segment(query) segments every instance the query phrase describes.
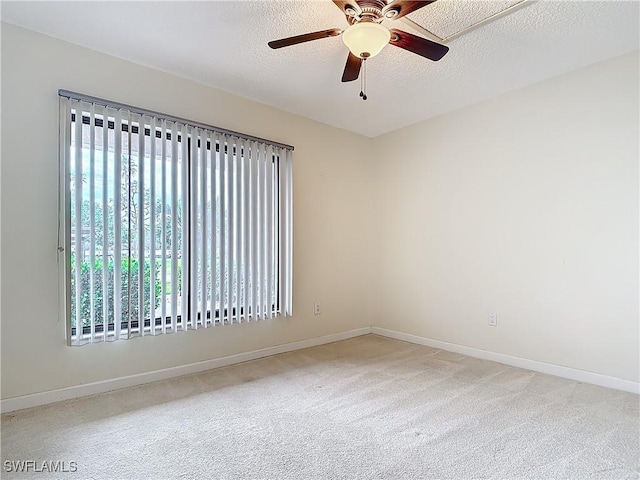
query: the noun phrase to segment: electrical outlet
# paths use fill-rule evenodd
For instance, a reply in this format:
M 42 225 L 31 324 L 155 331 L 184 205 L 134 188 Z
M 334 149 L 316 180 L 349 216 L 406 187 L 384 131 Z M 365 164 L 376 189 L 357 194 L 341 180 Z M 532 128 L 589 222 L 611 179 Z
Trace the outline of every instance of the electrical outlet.
M 488 317 L 488 324 L 491 326 L 497 326 L 497 314 L 495 313 L 490 313 Z
M 319 303 L 315 303 L 314 306 L 314 315 L 319 315 L 321 314 L 321 310 L 320 305 Z

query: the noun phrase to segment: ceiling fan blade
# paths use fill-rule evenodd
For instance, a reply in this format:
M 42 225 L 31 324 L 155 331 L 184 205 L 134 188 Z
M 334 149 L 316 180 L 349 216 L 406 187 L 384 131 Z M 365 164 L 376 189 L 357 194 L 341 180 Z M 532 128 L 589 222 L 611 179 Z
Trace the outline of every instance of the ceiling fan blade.
M 342 82 L 348 82 L 353 81 L 358 79 L 362 63 L 361 59 L 349 52 L 349 55 L 345 67 L 342 78 Z
M 291 37 L 290 37 L 269 42 L 267 45 L 273 49 L 276 49 L 301 43 L 328 37 L 338 36 L 342 33 L 342 29 L 330 29 Z
M 438 61 L 449 51 L 448 47 L 424 38 L 396 29 L 390 29 L 391 37 L 390 44 L 417 54 L 433 61 Z
M 398 19 L 429 4 L 434 2 L 436 0 L 424 0 L 420 1 L 406 0 L 396 0 L 383 8 L 382 13 L 385 17 L 394 19 Z M 397 11 L 397 14 L 392 16 L 387 16 L 387 12 Z

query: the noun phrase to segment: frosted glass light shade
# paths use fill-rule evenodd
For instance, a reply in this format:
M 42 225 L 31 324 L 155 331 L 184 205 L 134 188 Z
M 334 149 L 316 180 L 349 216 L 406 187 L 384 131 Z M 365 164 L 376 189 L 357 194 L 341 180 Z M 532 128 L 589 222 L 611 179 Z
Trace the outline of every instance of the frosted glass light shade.
M 372 57 L 378 54 L 390 40 L 390 33 L 388 29 L 379 24 L 371 22 L 362 22 L 351 25 L 342 34 L 343 41 L 352 54 L 360 58 L 367 58 Z

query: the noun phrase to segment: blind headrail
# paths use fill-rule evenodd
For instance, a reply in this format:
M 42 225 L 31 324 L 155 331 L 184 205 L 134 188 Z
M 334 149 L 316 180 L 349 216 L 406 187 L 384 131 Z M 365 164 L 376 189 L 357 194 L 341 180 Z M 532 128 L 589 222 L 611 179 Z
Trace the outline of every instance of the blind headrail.
M 111 107 L 125 109 L 137 114 L 151 116 L 169 121 L 181 123 L 210 130 L 220 133 L 272 145 L 281 148 L 293 151 L 293 146 L 254 136 L 195 121 L 130 105 L 104 99 L 63 89 L 58 89 L 58 95 L 66 98 L 89 102 Z

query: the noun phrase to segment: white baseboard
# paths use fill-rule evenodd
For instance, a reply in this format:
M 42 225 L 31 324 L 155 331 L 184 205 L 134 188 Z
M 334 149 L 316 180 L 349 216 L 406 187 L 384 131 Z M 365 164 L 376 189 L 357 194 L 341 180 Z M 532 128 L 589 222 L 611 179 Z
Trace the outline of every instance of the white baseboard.
M 640 383 L 600 374 L 479 349 L 376 327 L 366 327 L 348 331 L 300 341 L 266 348 L 201 362 L 91 383 L 0 400 L 0 412 L 5 413 L 66 400 L 144 384 L 208 370 L 234 364 L 343 340 L 371 333 L 399 340 L 457 353 L 569 379 L 633 393 L 640 394 Z
M 110 391 L 144 384 L 230 365 L 283 353 L 330 343 L 371 333 L 371 327 L 365 327 L 348 331 L 252 351 L 210 360 L 133 375 L 86 384 L 32 394 L 4 399 L 0 403 L 0 412 L 5 413 L 94 394 L 104 393 Z
M 640 390 L 640 383 L 591 372 L 508 355 L 428 338 L 372 326 L 371 333 L 399 340 L 466 355 L 472 357 L 489 360 L 508 365 L 591 384 L 638 394 Z

